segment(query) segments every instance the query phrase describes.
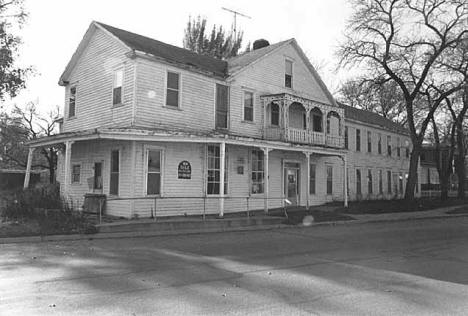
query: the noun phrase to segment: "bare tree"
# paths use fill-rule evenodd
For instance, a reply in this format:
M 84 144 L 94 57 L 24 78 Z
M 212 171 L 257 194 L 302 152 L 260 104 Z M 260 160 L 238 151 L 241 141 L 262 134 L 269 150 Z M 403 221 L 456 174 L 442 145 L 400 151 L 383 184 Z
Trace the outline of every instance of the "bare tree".
M 426 130 L 440 104 L 450 95 L 463 88 L 464 79 L 462 74 L 454 74 L 450 81 L 446 82 L 445 69 L 441 62 L 449 55 L 454 53 L 457 49 L 468 37 L 466 22 L 468 15 L 468 7 L 465 0 L 371 0 L 365 1 L 353 0 L 354 13 L 348 22 L 346 30 L 346 40 L 339 49 L 338 54 L 341 58 L 340 64 L 348 67 L 363 66 L 367 75 L 375 80 L 395 82 L 403 95 L 408 127 L 413 145 L 410 160 L 409 174 L 405 194 L 407 200 L 413 200 L 417 174 L 417 167 Z M 430 95 L 430 103 L 425 107 L 420 123 L 415 120 L 416 101 L 422 96 Z
M 2 164 L 8 166 L 19 166 L 25 168 L 27 163 L 27 141 L 45 136 L 53 136 L 56 132 L 56 121 L 60 116 L 58 106 L 45 115 L 41 115 L 33 103 L 30 103 L 22 109 L 16 105 L 10 116 L 3 113 L 0 128 L 0 144 L 2 147 Z M 49 169 L 49 183 L 55 183 L 55 174 L 57 163 L 57 155 L 59 148 L 55 146 L 45 147 L 40 149 L 40 156 L 33 161 L 32 167 Z

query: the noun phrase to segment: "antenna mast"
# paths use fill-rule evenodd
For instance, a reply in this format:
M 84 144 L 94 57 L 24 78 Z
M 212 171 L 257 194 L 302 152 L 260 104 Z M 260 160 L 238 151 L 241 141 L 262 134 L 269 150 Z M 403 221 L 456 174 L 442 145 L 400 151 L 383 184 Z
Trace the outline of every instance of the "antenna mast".
M 222 8 L 222 9 L 229 12 L 233 14 L 234 19 L 233 24 L 233 29 L 235 38 L 237 38 L 237 34 L 236 25 L 237 15 L 250 19 L 251 19 L 251 17 L 234 10 L 223 7 Z

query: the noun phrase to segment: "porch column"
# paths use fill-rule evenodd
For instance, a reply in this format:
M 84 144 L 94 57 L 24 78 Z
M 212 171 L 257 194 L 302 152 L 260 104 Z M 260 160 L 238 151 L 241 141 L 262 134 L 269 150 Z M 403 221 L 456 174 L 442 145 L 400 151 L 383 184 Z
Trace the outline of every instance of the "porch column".
M 264 147 L 266 148 L 262 148 L 262 149 L 264 153 L 264 212 L 268 214 L 268 208 L 269 188 L 269 151 L 271 151 L 271 149 Z
M 65 144 L 65 158 L 64 173 L 64 177 L 63 192 L 65 197 L 68 192 L 68 189 L 70 181 L 71 155 L 72 146 L 74 142 L 72 141 L 66 141 Z
M 131 198 L 135 198 L 135 191 L 136 165 L 136 141 L 131 141 Z M 135 200 L 133 199 L 131 201 L 131 216 L 133 217 L 135 213 Z
M 348 207 L 348 195 L 347 193 L 348 189 L 348 185 L 347 181 L 348 177 L 347 172 L 347 158 L 345 155 L 341 156 L 341 157 L 343 161 L 343 181 L 344 199 L 344 207 Z
M 263 107 L 263 137 L 265 138 L 266 134 L 265 136 L 267 125 L 267 111 L 268 103 L 263 100 L 262 99 Z
M 219 203 L 219 217 L 223 218 L 224 214 L 224 192 L 225 184 L 224 186 L 225 175 L 224 177 L 225 171 L 225 142 L 221 142 L 220 147 L 220 187 L 219 198 L 220 196 Z
M 309 203 L 310 195 L 310 153 L 308 152 L 302 152 L 305 154 L 306 158 L 306 164 L 307 162 L 306 169 L 306 174 L 307 172 L 306 179 L 307 177 L 306 186 L 306 209 L 309 210 L 310 206 L 310 201 Z
M 28 153 L 27 165 L 26 170 L 24 181 L 23 189 L 27 189 L 29 185 L 30 180 L 30 176 L 32 163 L 33 155 L 35 148 L 31 147 L 30 146 Z

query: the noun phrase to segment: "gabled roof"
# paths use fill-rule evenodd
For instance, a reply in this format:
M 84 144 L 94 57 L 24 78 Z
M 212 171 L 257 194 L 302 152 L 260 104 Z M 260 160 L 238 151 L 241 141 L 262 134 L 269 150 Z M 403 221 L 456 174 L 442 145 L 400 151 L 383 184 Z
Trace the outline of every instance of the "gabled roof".
M 339 106 L 343 108 L 345 112 L 345 119 L 349 119 L 377 126 L 390 131 L 397 133 L 408 135 L 409 131 L 405 127 L 400 124 L 394 122 L 376 113 L 365 110 L 360 109 L 346 105 L 340 102 L 337 102 Z
M 198 54 L 186 49 L 164 43 L 160 41 L 134 33 L 130 32 L 99 22 L 95 22 L 120 40 L 132 49 L 138 51 L 158 57 L 163 59 L 199 69 L 213 74 L 217 76 L 225 77 L 227 73 L 227 62 L 222 60 L 207 56 Z
M 230 75 L 247 66 L 253 63 L 263 57 L 269 54 L 275 50 L 287 44 L 291 43 L 295 39 L 291 39 L 280 42 L 258 49 L 250 51 L 234 57 L 228 59 L 227 61 L 229 69 L 229 73 Z

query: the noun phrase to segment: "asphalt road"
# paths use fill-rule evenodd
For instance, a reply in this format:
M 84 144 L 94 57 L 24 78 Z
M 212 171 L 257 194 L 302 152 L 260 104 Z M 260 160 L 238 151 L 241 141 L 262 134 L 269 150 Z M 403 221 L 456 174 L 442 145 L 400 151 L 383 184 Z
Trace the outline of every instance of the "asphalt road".
M 373 224 L 326 226 L 250 232 L 224 233 L 167 237 L 138 238 L 0 245 L 0 315 L 211 315 L 300 315 L 304 314 L 391 315 L 468 314 L 468 217 L 432 220 L 420 220 Z

